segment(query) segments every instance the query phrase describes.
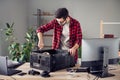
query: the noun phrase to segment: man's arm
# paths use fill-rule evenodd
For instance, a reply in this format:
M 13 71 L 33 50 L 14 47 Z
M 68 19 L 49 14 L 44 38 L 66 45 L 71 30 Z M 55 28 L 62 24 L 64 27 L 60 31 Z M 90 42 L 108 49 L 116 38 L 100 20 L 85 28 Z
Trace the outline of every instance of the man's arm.
M 38 46 L 41 50 L 44 46 L 43 37 L 43 33 L 39 32 L 37 34 L 39 42 L 38 40 Z
M 38 42 L 38 46 L 41 50 L 44 46 L 43 37 L 43 33 L 51 29 L 53 29 L 56 22 L 55 18 L 54 20 L 53 20 L 46 24 L 42 26 L 38 27 L 38 29 L 36 30 L 39 41 Z
M 82 43 L 81 39 L 82 41 L 82 32 L 81 28 L 80 23 L 77 24 L 78 26 L 76 30 L 77 34 L 76 32 L 76 40 L 75 44 L 71 49 L 70 47 L 69 51 L 71 55 L 75 55 L 76 51 L 79 47 L 80 45 L 81 47 L 81 41 Z

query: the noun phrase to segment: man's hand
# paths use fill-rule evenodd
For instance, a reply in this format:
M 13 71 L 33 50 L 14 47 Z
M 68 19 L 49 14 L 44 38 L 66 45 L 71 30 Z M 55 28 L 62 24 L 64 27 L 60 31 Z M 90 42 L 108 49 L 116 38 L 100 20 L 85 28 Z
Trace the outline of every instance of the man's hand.
M 44 47 L 44 43 L 40 41 L 39 40 L 38 45 L 39 49 L 42 49 Z
M 68 53 L 69 51 L 71 55 L 74 56 L 75 56 L 75 54 L 77 50 L 79 47 L 80 46 L 76 43 L 73 47 L 68 50 Z
M 67 51 L 73 56 L 74 56 L 76 52 L 76 49 L 75 48 L 71 48 Z

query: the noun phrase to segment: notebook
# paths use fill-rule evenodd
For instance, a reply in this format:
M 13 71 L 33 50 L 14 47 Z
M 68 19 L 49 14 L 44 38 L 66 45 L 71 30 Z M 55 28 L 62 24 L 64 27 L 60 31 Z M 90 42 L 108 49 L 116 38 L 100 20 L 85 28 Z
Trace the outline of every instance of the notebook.
M 16 74 L 20 72 L 21 72 L 21 70 L 17 70 L 13 68 L 9 68 L 8 65 L 8 57 L 6 56 L 0 56 L 0 74 L 5 75 L 11 75 Z

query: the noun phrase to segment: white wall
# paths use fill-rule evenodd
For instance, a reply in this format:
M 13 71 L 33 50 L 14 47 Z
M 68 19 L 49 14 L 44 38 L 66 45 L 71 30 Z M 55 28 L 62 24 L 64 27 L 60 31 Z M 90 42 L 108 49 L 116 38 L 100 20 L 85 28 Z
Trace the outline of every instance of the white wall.
M 58 9 L 56 8 L 62 7 L 66 7 L 70 11 L 70 15 L 80 21 L 83 32 L 84 37 L 90 38 L 99 37 L 100 33 L 99 34 L 100 30 L 99 28 L 100 26 L 100 20 L 107 21 L 111 22 L 118 21 L 120 22 L 120 0 L 30 0 L 30 13 L 31 11 L 30 15 L 32 13 L 36 13 L 37 8 L 38 8 L 45 11 L 53 11 L 53 12 Z M 119 25 L 104 25 L 108 27 L 107 28 L 105 31 L 109 33 L 109 31 L 114 34 L 120 37 L 120 33 L 118 29 L 120 29 Z M 32 25 L 35 24 L 31 22 L 33 22 L 35 18 L 33 18 L 29 21 L 31 26 Z M 113 29 L 110 30 L 109 26 L 110 26 L 114 27 Z M 113 26 L 117 26 L 119 27 L 115 27 Z M 110 31 L 112 30 L 112 32 Z
M 78 2 L 70 1 L 66 3 L 67 6 L 70 10 L 71 12 L 72 10 L 71 14 L 78 19 L 81 23 L 81 24 L 83 31 L 83 35 L 85 35 L 85 37 L 99 37 L 99 33 L 100 29 L 99 30 L 100 22 L 101 19 L 105 21 L 120 21 L 120 8 L 119 10 L 120 6 L 120 1 L 118 0 L 83 0 L 85 1 L 81 0 L 75 0 Z M 107 28 L 108 33 L 109 32 L 109 28 Z M 115 32 L 117 31 L 113 29 L 113 32 Z M 120 34 L 120 32 L 118 31 L 116 32 Z M 76 6 L 71 6 L 74 5 Z M 114 25 L 113 26 L 114 28 Z M 119 28 L 120 30 L 120 27 Z
M 26 30 L 27 26 L 28 28 L 27 17 L 27 9 L 26 0 L 0 0 L 0 21 L 1 25 L 0 23 L 0 28 L 5 28 L 5 23 L 7 23 L 7 22 L 11 24 L 12 24 L 13 21 L 15 23 L 14 27 L 15 31 L 15 36 L 17 37 L 18 41 L 18 42 L 23 43 L 25 41 L 24 38 Z M 7 55 L 8 53 L 7 48 L 7 44 L 5 40 L 5 39 L 4 35 L 2 39 L 0 36 L 0 50 L 1 48 L 0 53 L 0 55 Z

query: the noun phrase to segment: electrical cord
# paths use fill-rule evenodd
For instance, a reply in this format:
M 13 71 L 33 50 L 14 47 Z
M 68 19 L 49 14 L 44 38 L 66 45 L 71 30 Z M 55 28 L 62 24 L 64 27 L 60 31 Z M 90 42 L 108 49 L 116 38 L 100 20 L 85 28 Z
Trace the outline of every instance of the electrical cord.
M 100 77 L 101 73 L 98 74 L 98 76 L 97 74 L 93 80 L 98 80 Z
M 88 72 L 87 76 L 87 80 L 90 80 L 90 74 Z
M 96 77 L 91 80 L 98 80 L 99 79 L 101 74 L 97 74 L 99 75 L 93 75 Z M 91 79 L 90 74 L 90 72 L 88 72 L 87 76 L 87 80 L 90 80 Z
M 14 77 L 10 76 L 10 78 L 13 78 L 11 79 L 16 80 Z
M 89 72 L 87 75 L 87 80 L 90 80 L 91 78 Z M 100 78 L 98 76 L 95 76 L 95 78 L 91 80 L 98 80 Z
M 100 78 L 98 76 L 94 76 L 96 77 L 92 80 L 98 80 Z

